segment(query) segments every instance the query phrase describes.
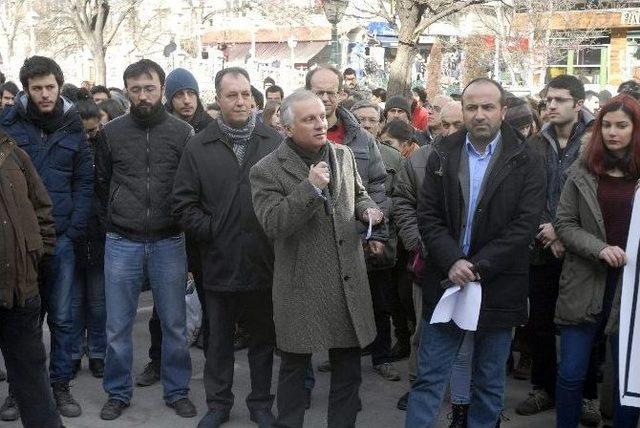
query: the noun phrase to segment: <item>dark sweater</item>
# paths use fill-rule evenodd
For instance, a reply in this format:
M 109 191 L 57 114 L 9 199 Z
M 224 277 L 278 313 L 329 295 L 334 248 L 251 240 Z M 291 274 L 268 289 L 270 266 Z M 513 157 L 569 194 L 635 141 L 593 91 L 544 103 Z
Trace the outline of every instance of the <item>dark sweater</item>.
M 613 246 L 617 246 L 624 249 L 626 245 L 629 229 L 636 181 L 621 177 L 613 177 L 606 175 L 599 178 L 598 187 L 598 200 L 602 213 L 606 232 L 607 244 Z

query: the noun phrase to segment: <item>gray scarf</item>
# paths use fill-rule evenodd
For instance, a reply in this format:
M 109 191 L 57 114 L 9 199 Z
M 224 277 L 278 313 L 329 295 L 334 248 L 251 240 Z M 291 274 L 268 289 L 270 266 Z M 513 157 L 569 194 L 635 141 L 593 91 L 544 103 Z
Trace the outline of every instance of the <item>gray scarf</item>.
M 224 134 L 228 136 L 232 144 L 232 148 L 237 158 L 240 165 L 243 165 L 244 159 L 250 139 L 256 124 L 256 116 L 252 113 L 246 123 L 241 128 L 234 128 L 226 124 L 222 119 L 222 117 L 217 117 L 217 123 Z

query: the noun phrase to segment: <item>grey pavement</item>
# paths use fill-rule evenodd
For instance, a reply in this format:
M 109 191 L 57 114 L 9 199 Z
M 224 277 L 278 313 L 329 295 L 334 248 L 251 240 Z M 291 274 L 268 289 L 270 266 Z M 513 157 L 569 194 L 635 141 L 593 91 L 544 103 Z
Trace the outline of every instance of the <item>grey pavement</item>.
M 176 416 L 172 409 L 165 406 L 162 397 L 162 388 L 160 384 L 144 388 L 135 388 L 131 405 L 118 420 L 109 422 L 100 420 L 99 412 L 106 399 L 100 380 L 92 377 L 87 367 L 87 361 L 83 359 L 83 369 L 72 383 L 72 392 L 83 408 L 82 417 L 65 419 L 65 425 L 70 428 L 114 428 L 147 427 L 162 428 L 195 427 L 198 421 L 206 412 L 203 378 L 204 358 L 201 350 L 192 347 L 191 353 L 193 368 L 190 397 L 198 408 L 198 417 L 191 419 L 184 419 Z M 364 410 L 358 415 L 357 427 L 386 428 L 404 427 L 404 413 L 395 407 L 397 400 L 405 391 L 408 386 L 406 379 L 407 361 L 396 363 L 396 367 L 402 372 L 403 380 L 399 382 L 386 382 L 372 371 L 370 357 L 363 357 L 362 363 L 363 383 L 360 392 Z M 513 409 L 518 402 L 527 396 L 529 385 L 527 381 L 517 381 L 509 379 L 507 389 L 505 414 L 508 419 L 502 422 L 502 427 L 552 427 L 556 424 L 553 411 L 530 417 L 517 416 Z M 249 370 L 246 350 L 236 353 L 234 393 L 237 399 L 228 424 L 224 428 L 256 427 L 249 419 L 249 414 L 244 401 L 249 391 Z M 151 313 L 151 295 L 147 292 L 141 295 L 138 314 L 134 328 L 134 374 L 140 372 L 146 363 L 149 340 L 147 323 Z M 316 385 L 312 397 L 312 405 L 305 416 L 305 427 L 316 428 L 326 427 L 326 414 L 330 375 L 316 372 Z M 439 427 L 447 427 L 448 404 L 444 403 Z M 274 361 L 273 392 L 275 389 L 279 360 L 276 356 Z M 0 399 L 4 401 L 7 391 L 7 383 L 3 381 L 0 385 Z M 22 426 L 19 422 L 0 422 L 0 427 L 14 428 Z M 314 367 L 323 360 L 327 355 L 314 355 Z M 47 343 L 48 349 L 48 333 L 45 331 Z

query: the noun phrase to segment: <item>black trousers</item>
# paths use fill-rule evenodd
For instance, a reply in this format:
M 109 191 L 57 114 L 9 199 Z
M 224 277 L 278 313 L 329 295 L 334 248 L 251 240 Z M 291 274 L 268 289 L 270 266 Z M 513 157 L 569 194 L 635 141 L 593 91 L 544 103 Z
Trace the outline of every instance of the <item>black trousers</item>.
M 397 252 L 397 260 L 395 265 L 391 271 L 392 286 L 390 294 L 391 316 L 393 321 L 394 333 L 399 343 L 409 348 L 411 336 L 416 324 L 416 317 L 414 312 L 413 295 L 413 286 L 407 268 L 409 253 L 404 248 L 399 245 Z
M 21 420 L 25 428 L 58 428 L 63 425 L 53 399 L 47 367 L 47 356 L 44 347 L 40 320 L 41 312 L 41 303 L 38 296 L 26 300 L 25 307 L 15 307 L 11 309 L 0 309 L 0 349 L 4 357 L 11 390 L 14 395 L 20 410 Z
M 148 354 L 152 362 L 160 366 L 161 356 L 162 334 L 160 320 L 154 305 L 152 315 L 148 323 L 150 335 L 150 346 Z M 202 275 L 198 272 L 193 272 L 195 284 L 202 310 L 202 322 L 200 334 L 203 335 L 203 351 L 206 357 L 206 350 L 208 345 L 209 333 L 209 326 L 206 309 L 205 296 L 205 292 L 202 283 Z
M 241 312 L 244 312 L 245 325 L 249 335 L 248 360 L 250 369 L 251 391 L 246 400 L 249 410 L 270 409 L 273 402 L 271 391 L 273 356 L 275 345 L 275 338 L 271 289 L 255 291 L 226 293 L 206 291 L 206 302 L 210 328 L 204 373 L 204 384 L 208 407 L 213 410 L 230 411 L 234 402 L 234 396 L 232 392 L 235 359 L 233 342 L 236 323 Z
M 368 276 L 373 306 L 374 317 L 377 333 L 374 342 L 370 345 L 372 364 L 374 366 L 385 363 L 391 362 L 391 295 L 392 283 L 391 270 L 378 270 L 368 272 Z
M 361 382 L 361 348 L 335 348 L 329 350 L 329 357 L 331 365 L 331 380 L 329 396 L 327 428 L 351 428 L 355 426 L 359 403 L 358 393 Z M 304 423 L 305 405 L 305 378 L 311 358 L 311 354 L 301 354 L 281 352 L 281 362 L 277 392 L 277 399 L 278 417 L 272 428 L 302 428 Z
M 555 308 L 558 297 L 559 281 L 562 268 L 562 261 L 555 259 L 547 265 L 531 265 L 530 270 L 530 293 L 529 346 L 532 360 L 531 373 L 531 381 L 534 389 L 544 389 L 550 397 L 555 397 L 557 366 L 556 341 L 556 327 L 554 322 Z M 594 399 L 598 397 L 597 388 L 597 377 L 600 360 L 596 347 L 592 354 L 589 368 L 583 389 L 583 398 Z

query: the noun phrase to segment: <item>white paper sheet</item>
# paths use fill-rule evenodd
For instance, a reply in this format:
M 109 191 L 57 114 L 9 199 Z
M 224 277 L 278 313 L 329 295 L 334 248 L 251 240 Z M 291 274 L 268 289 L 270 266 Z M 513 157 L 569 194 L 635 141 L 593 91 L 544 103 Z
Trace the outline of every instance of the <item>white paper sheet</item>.
M 621 404 L 627 406 L 640 407 L 640 277 L 639 253 L 640 245 L 640 190 L 636 190 L 626 250 L 628 262 L 624 269 L 622 287 L 622 294 L 620 312 L 619 347 L 619 370 L 620 400 Z
M 482 291 L 480 283 L 476 282 L 471 282 L 463 287 L 457 286 L 451 287 L 446 290 L 437 305 L 432 315 L 430 324 L 441 323 L 446 323 L 452 320 L 463 330 L 476 331 L 478 323 L 479 316 L 482 298 Z

